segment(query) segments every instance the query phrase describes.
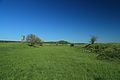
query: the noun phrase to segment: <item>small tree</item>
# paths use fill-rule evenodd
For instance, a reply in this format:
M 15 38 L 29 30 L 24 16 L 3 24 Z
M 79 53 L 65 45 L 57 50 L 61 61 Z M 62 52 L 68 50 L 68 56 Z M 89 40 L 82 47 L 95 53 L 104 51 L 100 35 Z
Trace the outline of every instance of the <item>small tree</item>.
M 97 37 L 96 36 L 92 36 L 90 40 L 90 43 L 93 44 L 97 41 Z
M 26 38 L 26 40 L 29 44 L 29 46 L 34 46 L 36 44 L 40 44 L 42 41 L 40 38 L 33 34 L 29 34 Z

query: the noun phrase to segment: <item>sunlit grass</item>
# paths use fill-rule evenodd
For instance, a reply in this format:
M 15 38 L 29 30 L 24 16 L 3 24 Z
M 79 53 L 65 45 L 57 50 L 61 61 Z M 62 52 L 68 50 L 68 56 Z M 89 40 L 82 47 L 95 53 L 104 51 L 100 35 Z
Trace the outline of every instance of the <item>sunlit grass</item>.
M 120 66 L 119 62 L 113 62 L 101 60 L 97 60 L 95 54 L 87 53 L 83 52 L 82 48 L 78 47 L 60 46 L 44 46 L 36 48 L 32 48 L 27 46 L 26 44 L 16 43 L 0 43 L 0 80 L 120 80 Z

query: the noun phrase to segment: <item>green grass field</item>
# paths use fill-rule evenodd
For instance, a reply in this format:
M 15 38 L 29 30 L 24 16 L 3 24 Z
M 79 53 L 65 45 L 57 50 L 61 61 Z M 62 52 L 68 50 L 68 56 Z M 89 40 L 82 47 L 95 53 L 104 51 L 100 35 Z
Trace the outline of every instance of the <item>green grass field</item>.
M 0 80 L 120 80 L 120 62 L 114 61 L 97 60 L 95 54 L 84 52 L 84 51 L 81 47 L 77 46 L 78 47 L 60 46 L 44 46 L 36 48 L 29 47 L 25 44 L 19 43 L 0 43 Z

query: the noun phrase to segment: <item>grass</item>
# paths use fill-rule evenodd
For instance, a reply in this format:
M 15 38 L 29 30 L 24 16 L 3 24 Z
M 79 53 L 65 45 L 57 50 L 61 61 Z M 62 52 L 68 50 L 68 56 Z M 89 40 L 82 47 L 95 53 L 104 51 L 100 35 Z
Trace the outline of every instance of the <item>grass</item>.
M 96 59 L 96 55 L 91 53 L 84 52 L 83 49 L 77 46 L 78 47 L 60 46 L 46 46 L 35 48 L 31 48 L 26 45 L 27 44 L 15 43 L 0 43 L 0 80 L 120 80 L 120 63 L 116 61 L 116 62 L 111 61 L 99 60 Z

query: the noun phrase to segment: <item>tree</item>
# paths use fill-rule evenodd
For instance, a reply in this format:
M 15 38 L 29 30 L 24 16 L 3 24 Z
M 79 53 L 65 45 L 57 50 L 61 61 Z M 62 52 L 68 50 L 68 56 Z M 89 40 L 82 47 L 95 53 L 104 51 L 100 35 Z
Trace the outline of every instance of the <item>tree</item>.
M 90 40 L 90 43 L 93 44 L 97 41 L 97 37 L 96 36 L 92 36 Z
M 29 46 L 35 46 L 33 45 L 38 44 L 42 43 L 42 40 L 40 38 L 33 34 L 29 34 L 28 36 L 27 34 L 26 40 L 29 44 Z

